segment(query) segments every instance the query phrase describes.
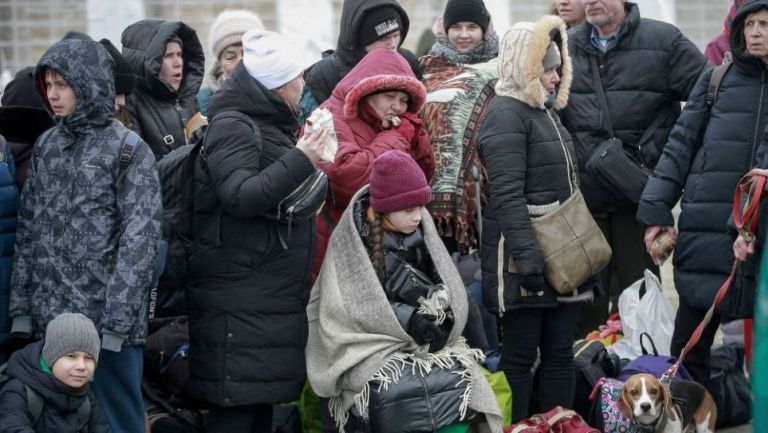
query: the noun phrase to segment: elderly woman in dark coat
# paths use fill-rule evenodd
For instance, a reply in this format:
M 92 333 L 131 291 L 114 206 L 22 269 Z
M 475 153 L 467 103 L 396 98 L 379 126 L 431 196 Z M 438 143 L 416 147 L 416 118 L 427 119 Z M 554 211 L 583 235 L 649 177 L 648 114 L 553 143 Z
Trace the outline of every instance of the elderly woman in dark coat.
M 187 278 L 186 290 L 190 324 L 190 391 L 194 397 L 212 404 L 208 425 L 208 432 L 271 432 L 272 404 L 297 400 L 305 380 L 304 349 L 307 337 L 306 307 L 309 294 L 308 280 L 315 249 L 314 219 L 293 222 L 290 228 L 274 219 L 278 203 L 315 172 L 315 165 L 319 162 L 325 133 L 314 133 L 296 143 L 298 101 L 303 87 L 301 62 L 287 40 L 278 34 L 261 30 L 251 30 L 244 35 L 244 59 L 213 99 L 209 111 L 211 122 L 206 132 L 204 153 L 195 169 L 195 190 L 193 231 L 196 243 Z

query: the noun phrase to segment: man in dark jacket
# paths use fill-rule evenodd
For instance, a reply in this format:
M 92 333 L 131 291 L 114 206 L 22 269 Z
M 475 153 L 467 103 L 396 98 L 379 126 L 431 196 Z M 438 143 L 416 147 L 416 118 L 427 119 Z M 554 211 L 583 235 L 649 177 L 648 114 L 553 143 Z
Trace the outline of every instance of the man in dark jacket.
M 608 121 L 612 124 L 616 136 L 633 155 L 647 167 L 654 167 L 665 144 L 670 130 L 680 112 L 680 102 L 686 100 L 698 76 L 706 64 L 706 60 L 695 45 L 673 26 L 662 22 L 641 18 L 638 5 L 621 0 L 588 0 L 584 2 L 588 22 L 569 31 L 569 48 L 573 61 L 573 82 L 570 101 L 563 113 L 563 121 L 572 136 L 577 154 L 581 180 L 581 189 L 589 207 L 612 247 L 613 258 L 604 275 L 604 282 L 615 310 L 619 292 L 641 277 L 645 268 L 659 271 L 643 248 L 643 232 L 635 220 L 637 204 L 610 194 L 609 185 L 602 184 L 585 170 L 587 161 L 600 143 L 609 138 Z M 594 311 L 585 312 L 579 331 L 580 336 L 605 322 L 608 314 L 609 296 L 600 296 L 592 307 Z M 609 113 L 603 110 L 596 89 L 595 79 L 604 87 Z M 645 131 L 650 128 L 650 139 L 643 143 L 638 143 Z M 600 76 L 594 77 L 591 62 L 597 62 Z
M 741 176 L 762 160 L 766 150 L 759 145 L 768 119 L 768 67 L 768 0 L 747 0 L 734 18 L 729 41 L 734 62 L 722 79 L 715 102 L 710 108 L 705 101 L 712 71 L 705 72 L 699 78 L 681 115 L 669 136 L 669 141 L 642 195 L 637 216 L 638 222 L 646 228 L 646 245 L 648 249 L 659 231 L 675 232 L 672 209 L 682 196 L 678 239 L 674 255 L 674 278 L 680 300 L 671 347 L 672 355 L 677 356 L 711 305 L 718 289 L 730 272 L 733 260 L 731 249 L 733 238 L 728 233 L 728 222 L 732 208 L 733 191 Z M 696 380 L 705 385 L 710 377 L 709 370 L 710 349 L 721 318 L 717 313 L 704 332 L 700 341 L 685 357 L 684 365 Z M 743 263 L 738 277 L 744 290 L 754 290 L 755 263 L 751 260 Z
M 56 126 L 43 134 L 35 146 L 20 204 L 10 301 L 11 334 L 41 338 L 47 323 L 62 312 L 79 312 L 94 321 L 102 334 L 103 350 L 93 387 L 114 432 L 143 432 L 143 405 L 141 397 L 142 347 L 146 340 L 148 292 L 157 242 L 160 237 L 161 198 L 154 158 L 148 146 L 114 119 L 114 64 L 106 49 L 98 42 L 87 40 L 63 40 L 50 47 L 36 66 L 34 77 L 46 107 L 53 115 Z
M 136 79 L 136 88 L 126 99 L 126 106 L 131 122 L 130 128 L 137 132 L 149 145 L 158 160 L 174 149 L 186 144 L 184 129 L 189 119 L 198 111 L 196 95 L 202 82 L 204 74 L 204 54 L 195 30 L 182 22 L 148 19 L 135 22 L 123 31 L 121 39 L 123 54 L 133 66 Z
M 338 42 L 336 50 L 305 70 L 305 86 L 300 103 L 303 116 L 309 116 L 314 109 L 331 97 L 332 91 L 341 80 L 366 54 L 376 48 L 383 46 L 396 50 L 408 61 L 417 77 L 421 78 L 417 59 L 412 52 L 400 47 L 408 34 L 409 19 L 405 11 L 396 0 L 346 0 L 343 5 Z

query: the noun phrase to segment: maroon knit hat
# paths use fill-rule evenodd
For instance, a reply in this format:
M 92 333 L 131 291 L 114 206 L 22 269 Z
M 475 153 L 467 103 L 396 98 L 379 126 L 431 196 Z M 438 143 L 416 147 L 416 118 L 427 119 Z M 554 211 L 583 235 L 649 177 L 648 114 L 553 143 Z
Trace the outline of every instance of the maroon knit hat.
M 377 157 L 374 161 L 369 181 L 370 185 L 370 204 L 376 213 L 384 214 L 414 208 L 428 204 L 432 198 L 432 191 L 422 170 L 411 156 L 401 151 L 390 150 Z

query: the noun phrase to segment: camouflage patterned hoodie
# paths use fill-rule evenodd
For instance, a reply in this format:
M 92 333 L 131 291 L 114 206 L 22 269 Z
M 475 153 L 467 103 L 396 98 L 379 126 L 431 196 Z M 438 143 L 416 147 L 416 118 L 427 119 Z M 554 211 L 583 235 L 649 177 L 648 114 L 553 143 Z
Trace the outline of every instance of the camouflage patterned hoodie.
M 119 163 L 123 139 L 129 131 L 113 118 L 114 102 L 113 62 L 105 49 L 98 42 L 82 40 L 63 40 L 50 47 L 35 67 L 35 78 L 40 92 L 50 112 L 44 84 L 45 69 L 50 68 L 59 73 L 72 88 L 77 99 L 76 111 L 66 116 L 54 116 L 56 125 L 44 139 L 36 143 L 21 201 L 11 290 L 10 315 L 13 319 L 13 333 L 34 332 L 35 336 L 42 337 L 47 323 L 62 312 L 80 312 L 92 319 L 103 333 L 104 347 L 124 341 L 131 346 L 145 343 L 147 328 L 147 297 L 157 242 L 160 236 L 161 198 L 153 154 L 143 140 L 136 146 L 129 164 L 124 170 Z

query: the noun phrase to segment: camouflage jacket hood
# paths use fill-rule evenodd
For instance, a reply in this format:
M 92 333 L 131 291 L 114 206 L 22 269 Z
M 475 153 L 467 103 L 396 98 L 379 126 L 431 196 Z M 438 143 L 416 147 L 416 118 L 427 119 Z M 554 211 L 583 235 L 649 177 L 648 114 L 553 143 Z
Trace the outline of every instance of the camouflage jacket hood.
M 154 157 L 147 144 L 138 139 L 127 164 L 121 163 L 125 139 L 130 131 L 113 118 L 113 89 L 111 65 L 106 51 L 96 41 L 68 40 L 55 44 L 42 58 L 36 69 L 38 79 L 47 65 L 60 73 L 70 84 L 78 98 L 75 113 L 62 117 L 56 116 L 57 126 L 44 133 L 35 145 L 20 205 L 10 295 L 10 318 L 29 317 L 36 337 L 42 337 L 47 323 L 62 312 L 80 312 L 94 321 L 98 329 L 119 334 L 131 345 L 143 344 L 147 330 L 147 300 L 157 242 L 160 236 L 161 198 Z
M 110 124 L 114 117 L 114 108 L 115 92 L 113 71 L 114 63 L 105 48 L 96 41 L 70 39 L 60 41 L 51 46 L 42 56 L 35 68 L 34 74 L 37 87 L 46 108 L 52 116 L 62 132 L 70 138 L 87 133 L 93 128 Z M 77 99 L 77 104 L 74 112 L 65 117 L 54 115 L 47 97 L 45 85 L 45 72 L 49 68 L 60 74 L 73 90 Z

